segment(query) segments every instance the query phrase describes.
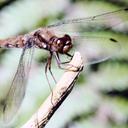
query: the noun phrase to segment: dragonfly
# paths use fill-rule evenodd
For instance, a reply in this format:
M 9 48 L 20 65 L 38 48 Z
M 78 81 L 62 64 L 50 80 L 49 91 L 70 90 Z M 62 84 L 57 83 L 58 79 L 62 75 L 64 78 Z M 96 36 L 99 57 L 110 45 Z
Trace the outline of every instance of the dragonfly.
M 49 71 L 55 81 L 55 79 L 51 70 L 51 65 L 52 57 L 54 56 L 56 60 L 57 64 L 59 68 L 65 69 L 65 67 L 63 67 L 63 63 L 60 58 L 60 55 L 68 56 L 68 57 L 72 58 L 72 56 L 69 52 L 73 49 L 74 45 L 79 48 L 84 58 L 85 55 L 87 62 L 88 65 L 98 63 L 106 60 L 112 57 L 115 53 L 119 51 L 120 45 L 119 41 L 112 37 L 108 36 L 96 36 L 90 35 L 90 28 L 92 29 L 97 26 L 102 25 L 105 27 L 104 31 L 109 30 L 110 30 L 125 21 L 120 21 L 120 17 L 125 14 L 126 16 L 128 13 L 128 8 L 125 8 L 111 12 L 104 13 L 97 15 L 89 17 L 76 18 L 67 20 L 62 20 L 54 24 L 44 27 L 42 27 L 38 29 L 24 35 L 21 35 L 9 38 L 4 40 L 0 40 L 0 47 L 3 48 L 21 48 L 22 52 L 20 57 L 18 66 L 10 87 L 10 88 L 5 98 L 5 99 L 0 102 L 0 109 L 3 121 L 7 123 L 11 121 L 19 109 L 23 100 L 24 99 L 28 80 L 31 67 L 32 60 L 35 48 L 46 50 L 49 52 L 49 56 L 46 63 L 45 70 L 46 77 L 48 80 L 47 75 L 47 71 Z M 27 55 L 27 60 L 26 58 Z

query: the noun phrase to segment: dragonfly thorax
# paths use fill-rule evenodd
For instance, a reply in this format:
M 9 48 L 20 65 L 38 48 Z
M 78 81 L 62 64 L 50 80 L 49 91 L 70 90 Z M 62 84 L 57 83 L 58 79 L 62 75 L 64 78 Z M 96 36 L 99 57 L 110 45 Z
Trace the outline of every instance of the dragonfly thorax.
M 30 48 L 34 46 L 36 43 L 35 38 L 30 36 L 31 37 L 26 38 L 26 39 L 24 42 L 26 43 L 24 44 L 26 48 Z
M 33 34 L 36 40 L 36 43 L 37 47 L 42 48 L 40 49 L 45 49 L 52 52 L 58 52 L 62 54 L 67 53 L 72 47 L 72 41 L 70 36 L 66 34 L 62 37 L 58 37 L 52 32 L 45 29 L 41 30 L 43 31 L 39 30 L 37 31 Z

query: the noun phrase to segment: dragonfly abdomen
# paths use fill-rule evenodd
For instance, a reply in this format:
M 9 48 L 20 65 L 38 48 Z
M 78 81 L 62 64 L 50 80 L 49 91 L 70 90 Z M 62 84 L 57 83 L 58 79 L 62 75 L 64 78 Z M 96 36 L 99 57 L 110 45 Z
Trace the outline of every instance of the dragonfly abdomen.
M 0 40 L 0 47 L 5 48 L 23 48 L 24 47 L 24 43 L 23 36 L 19 36 L 15 37 L 9 38 L 5 40 Z

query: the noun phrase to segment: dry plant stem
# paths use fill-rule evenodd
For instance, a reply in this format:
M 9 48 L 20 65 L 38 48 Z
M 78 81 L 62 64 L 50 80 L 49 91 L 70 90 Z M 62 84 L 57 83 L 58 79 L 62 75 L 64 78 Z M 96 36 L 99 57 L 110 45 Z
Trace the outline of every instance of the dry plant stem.
M 38 110 L 32 117 L 22 128 L 43 128 L 47 123 L 50 119 L 54 113 L 59 107 L 65 99 L 68 96 L 72 89 L 79 75 L 83 68 L 83 62 L 81 56 L 79 52 L 76 52 L 73 57 L 73 58 L 69 64 L 73 65 L 75 67 L 68 66 L 69 70 L 67 72 L 66 70 L 63 76 L 62 76 L 60 80 L 55 87 L 55 89 L 53 91 L 53 97 L 51 93 L 49 96 Z M 81 70 L 75 71 L 73 70 L 76 70 L 76 66 L 77 67 Z M 51 104 L 51 100 L 52 98 L 52 102 Z

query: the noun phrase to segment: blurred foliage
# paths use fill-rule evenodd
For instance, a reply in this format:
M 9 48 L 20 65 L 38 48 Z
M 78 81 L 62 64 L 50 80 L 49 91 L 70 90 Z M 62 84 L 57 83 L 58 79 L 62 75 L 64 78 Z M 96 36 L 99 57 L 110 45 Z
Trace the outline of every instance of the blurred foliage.
M 0 10 L 7 6 L 8 6 L 17 0 L 0 0 Z
M 91 37 L 92 35 L 99 36 L 106 36 L 110 37 L 115 38 L 121 42 L 121 50 L 117 55 L 110 60 L 100 63 L 94 65 L 86 66 L 78 81 L 73 91 L 53 116 L 46 127 L 47 128 L 52 128 L 50 127 L 59 128 L 91 128 L 95 127 L 102 128 L 128 128 L 128 53 L 127 55 L 128 47 L 128 13 L 123 15 L 119 19 L 125 24 L 117 29 L 107 29 L 102 24 L 98 26 L 88 27 Z M 23 34 L 42 26 L 46 26 L 64 18 L 76 15 L 77 17 L 81 17 L 81 13 L 85 15 L 85 17 L 103 13 L 104 12 L 116 10 L 121 8 L 128 7 L 128 0 L 69 0 L 65 1 L 59 0 L 49 0 L 45 1 L 39 0 L 0 0 L 0 37 L 1 39 L 9 37 L 15 35 Z M 47 96 L 50 92 L 44 74 L 44 64 L 46 61 L 48 54 L 45 52 L 36 49 L 35 51 L 33 64 L 27 91 L 25 99 L 20 111 L 17 116 L 16 120 L 13 124 L 13 128 L 20 128 L 31 116 L 38 108 L 43 102 Z M 12 78 L 13 77 L 9 77 L 9 79 L 7 74 L 14 74 L 19 60 L 20 53 L 14 49 L 10 50 L 6 49 L 0 49 L 0 73 L 1 71 L 0 78 L 1 83 L 0 87 L 5 87 L 2 85 L 7 85 Z M 59 78 L 63 71 L 60 71 L 55 65 L 54 59 L 53 61 L 53 71 L 56 77 Z M 87 29 L 86 27 L 81 29 L 83 33 Z

